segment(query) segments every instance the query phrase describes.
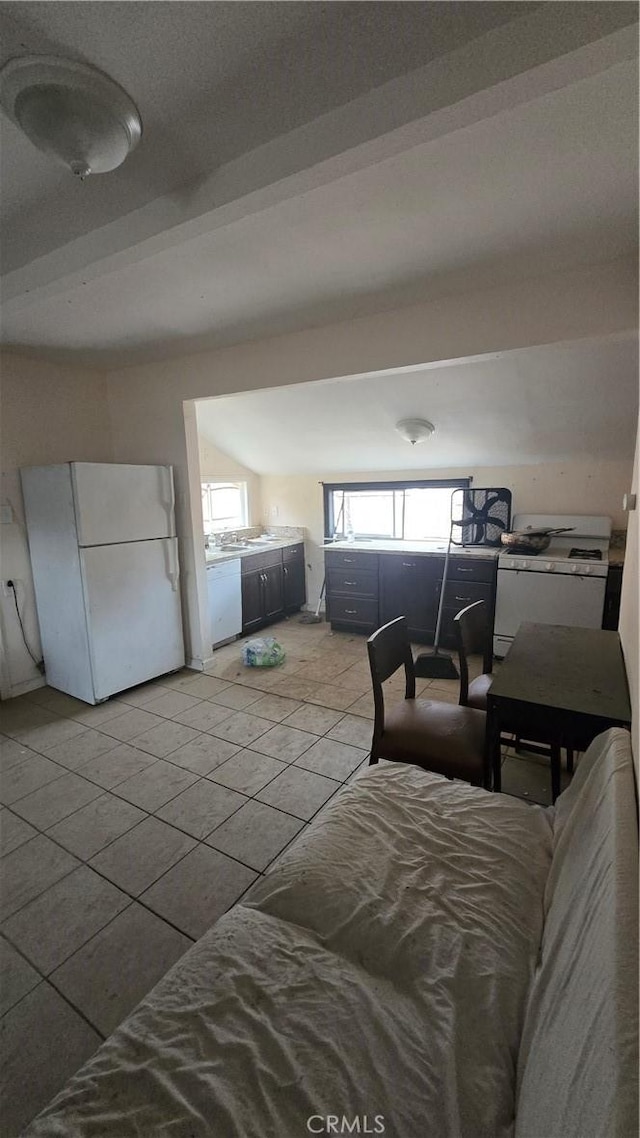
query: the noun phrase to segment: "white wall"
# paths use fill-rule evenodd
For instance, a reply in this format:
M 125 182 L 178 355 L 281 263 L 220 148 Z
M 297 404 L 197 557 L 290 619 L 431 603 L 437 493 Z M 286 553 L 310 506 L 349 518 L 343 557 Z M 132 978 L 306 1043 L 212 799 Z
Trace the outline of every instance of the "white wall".
M 114 435 L 115 461 L 170 462 L 176 468 L 177 512 L 187 613 L 188 654 L 193 661 L 205 657 L 206 634 L 197 599 L 206 594 L 205 566 L 200 552 L 201 522 L 192 516 L 184 419 L 184 401 L 232 393 L 454 359 L 539 344 L 607 335 L 637 327 L 636 265 L 627 259 L 533 279 L 503 287 L 441 298 L 407 308 L 206 353 L 109 373 L 109 399 Z
M 637 778 L 640 783 L 640 655 L 639 636 L 640 608 L 639 600 L 640 564 L 640 503 L 629 514 L 626 554 L 623 573 L 621 607 L 619 628 L 629 685 L 632 708 L 632 740 Z M 639 423 L 633 472 L 628 489 L 638 497 L 640 496 L 639 476 L 640 450 L 640 425 Z
M 105 377 L 87 369 L 60 367 L 42 360 L 6 353 L 2 357 L 2 411 L 1 434 L 2 471 L 1 501 L 12 506 L 14 523 L 0 526 L 2 549 L 2 580 L 18 581 L 18 599 L 29 644 L 36 657 L 40 657 L 39 633 L 26 535 L 19 472 L 21 466 L 40 465 L 71 461 L 111 461 L 112 455 Z M 12 597 L 0 592 L 0 631 L 2 642 L 2 695 L 17 695 L 42 682 L 40 674 L 24 648 Z
M 198 445 L 201 481 L 223 482 L 227 481 L 232 482 L 239 481 L 247 483 L 248 526 L 253 526 L 259 524 L 261 517 L 260 478 L 255 472 L 237 462 L 218 448 L 200 430 L 198 418 L 198 410 L 196 405 L 196 419 L 198 423 Z

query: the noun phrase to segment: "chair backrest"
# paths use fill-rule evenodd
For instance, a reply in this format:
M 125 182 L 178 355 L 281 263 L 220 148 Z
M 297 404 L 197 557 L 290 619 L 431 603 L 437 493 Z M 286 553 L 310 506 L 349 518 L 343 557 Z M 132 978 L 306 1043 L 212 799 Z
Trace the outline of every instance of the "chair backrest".
M 488 622 L 487 606 L 485 600 L 480 600 L 459 611 L 454 618 L 453 625 L 459 658 L 460 682 L 460 694 L 459 701 L 461 705 L 467 705 L 469 678 L 468 657 L 475 652 L 483 655 L 483 673 L 487 674 L 492 672 L 492 654 L 491 632 Z
M 382 684 L 402 666 L 405 670 L 405 699 L 415 699 L 415 673 L 412 653 L 408 635 L 408 624 L 406 616 L 401 616 L 383 626 L 370 636 L 367 642 L 367 648 L 372 680 L 375 710 L 374 738 L 382 734 L 384 723 L 384 701 Z

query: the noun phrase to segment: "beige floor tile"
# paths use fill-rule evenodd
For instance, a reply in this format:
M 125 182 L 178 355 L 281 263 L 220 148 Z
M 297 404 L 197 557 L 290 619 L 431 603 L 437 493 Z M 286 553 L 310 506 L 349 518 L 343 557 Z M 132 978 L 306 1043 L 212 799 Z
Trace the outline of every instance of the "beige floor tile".
M 133 903 L 53 973 L 52 982 L 87 1018 L 104 1035 L 111 1033 L 143 997 L 190 946 L 192 941 L 138 904 Z
M 290 715 L 300 707 L 300 703 L 292 699 L 268 693 L 251 706 L 251 714 L 263 717 L 274 722 L 280 722 Z
M 16 949 L 5 939 L 0 936 L 0 1016 L 2 1016 L 40 982 L 41 977 Z
M 110 719 L 102 725 L 101 731 L 123 742 L 127 742 L 164 723 L 162 719 L 147 712 L 142 709 L 133 709 L 114 719 Z
M 220 916 L 236 902 L 256 878 L 256 873 L 214 849 L 201 844 L 141 896 L 144 903 L 185 933 L 194 938 L 202 936 Z
M 54 712 L 59 716 L 71 718 L 86 705 L 80 700 L 67 694 L 52 688 L 46 687 L 29 694 L 29 698 L 38 705 Z
M 57 881 L 79 866 L 78 860 L 44 836 L 40 834 L 3 857 L 1 866 L 2 880 L 2 889 L 0 893 L 0 920 L 4 920 L 43 892 Z
M 365 717 L 370 719 L 374 719 L 374 703 L 372 694 L 368 693 L 358 699 L 348 707 L 349 713 L 361 717 Z
M 296 760 L 295 765 L 339 781 L 345 781 L 349 776 L 363 761 L 367 756 L 367 752 L 359 748 L 327 738 L 322 738 Z
M 436 688 L 431 685 L 421 692 L 418 698 L 422 700 L 429 700 L 443 703 L 453 704 L 457 705 L 459 701 L 459 693 L 458 689 L 454 690 L 441 688 Z
M 299 832 L 303 827 L 303 823 L 289 815 L 254 800 L 250 801 L 213 832 L 206 840 L 208 844 L 256 870 L 263 870 Z
M 84 704 L 82 709 L 74 714 L 74 720 L 86 726 L 96 728 L 101 728 L 103 724 L 113 719 L 121 717 L 126 709 L 122 702 L 114 700 L 110 700 L 94 706 Z
M 17 733 L 16 737 L 32 749 L 41 753 L 58 743 L 66 742 L 86 729 L 83 725 L 71 719 L 59 719 L 55 722 L 51 722 L 45 725 L 26 728 Z
M 284 720 L 284 725 L 297 728 L 319 736 L 323 735 L 338 723 L 343 717 L 343 712 L 313 704 L 308 704 L 302 706 Z
M 93 783 L 72 772 L 68 772 L 64 776 L 26 796 L 13 804 L 14 811 L 35 827 L 41 830 L 47 829 L 100 795 L 101 789 Z
M 271 721 L 245 712 L 236 712 L 211 729 L 211 733 L 216 736 L 238 744 L 240 746 L 248 746 L 270 729 L 273 725 Z
M 155 762 L 155 757 L 134 747 L 127 744 L 116 745 L 114 749 L 83 765 L 82 770 L 82 777 L 94 782 L 104 789 L 110 789 L 141 771 Z
M 345 711 L 351 708 L 358 698 L 354 691 L 323 683 L 317 683 L 314 693 L 307 697 L 306 701 L 312 703 L 321 705 L 332 709 Z
M 157 762 L 134 775 L 124 782 L 119 783 L 115 791 L 118 796 L 149 812 L 155 811 L 197 781 L 198 776 L 192 772 L 161 759 Z
M 253 743 L 252 749 L 275 758 L 284 763 L 291 763 L 300 755 L 316 742 L 318 737 L 311 733 L 287 726 L 279 723 Z
M 507 758 L 502 765 L 501 781 L 502 785 L 502 793 L 510 794 L 543 805 L 551 805 L 551 778 L 549 765 L 545 768 L 521 759 Z
M 174 721 L 183 724 L 201 732 L 208 731 L 231 714 L 233 709 L 224 707 L 209 701 L 201 701 L 188 710 L 174 716 Z
M 130 904 L 130 898 L 85 865 L 81 866 L 12 916 L 3 926 L 3 931 L 8 938 L 41 973 L 48 975 Z M 41 935 L 46 928 L 46 936 Z
M 135 896 L 139 895 L 195 846 L 195 840 L 155 817 L 148 817 L 138 825 L 113 842 L 90 860 L 91 866 L 125 891 Z
M 279 695 L 299 701 L 304 701 L 315 692 L 317 685 L 309 681 L 305 681 L 298 679 L 296 675 L 288 676 L 280 675 L 272 687 L 271 691 L 275 694 Z
M 47 835 L 82 860 L 88 860 L 106 846 L 143 820 L 146 814 L 134 805 L 109 793 L 101 793 L 99 797 L 49 829 Z
M 208 700 L 224 691 L 229 686 L 227 682 L 218 678 L 200 674 L 187 681 L 181 686 L 180 690 L 186 694 L 202 700 Z
M 42 982 L 30 992 L 5 1015 L 0 1026 L 1 1046 L 2 1050 L 0 1095 L 2 1099 L 2 1134 L 7 1138 L 18 1135 L 32 1118 L 43 1109 L 69 1078 L 94 1052 L 102 1039 L 47 982 Z
M 5 772 L 25 761 L 28 758 L 33 757 L 37 754 L 16 740 L 3 737 L 0 746 L 0 772 Z
M 195 729 L 171 720 L 161 720 L 159 725 L 135 737 L 135 747 L 154 755 L 158 758 L 164 758 L 179 748 L 197 738 L 198 733 Z
M 200 780 L 157 811 L 157 817 L 200 840 L 204 839 L 210 832 L 246 803 L 247 799 L 244 795 L 208 780 Z
M 304 820 L 309 820 L 335 794 L 341 784 L 333 780 L 292 765 L 288 767 L 255 796 L 261 801 Z
M 210 734 L 201 734 L 191 742 L 173 752 L 168 757 L 166 761 L 203 776 L 208 775 L 233 755 L 237 753 L 240 749 L 239 745 L 216 737 Z
M 118 741 L 107 735 L 92 729 L 88 729 L 65 742 L 56 744 L 46 750 L 46 756 L 69 770 L 77 770 L 90 760 L 117 747 Z
M 187 693 L 183 690 L 168 690 L 145 705 L 145 710 L 165 718 L 172 718 L 194 707 L 201 702 L 200 697 Z
M 117 698 L 120 703 L 140 708 L 145 708 L 151 702 L 172 691 L 172 689 L 164 684 L 155 682 L 150 682 L 125 691 L 119 694 Z
M 8 809 L 3 807 L 0 811 L 0 856 L 4 855 L 17 848 L 36 835 L 37 831 L 23 819 Z
M 209 777 L 214 781 L 224 786 L 250 796 L 254 795 L 286 768 L 286 764 L 266 755 L 258 753 L 252 750 L 241 750 L 233 757 L 213 771 Z
M 36 754 L 30 753 L 28 757 L 19 764 L 13 766 L 7 771 L 3 772 L 2 779 L 0 783 L 0 801 L 5 805 L 11 805 L 17 801 L 43 786 L 56 780 L 68 773 L 64 768 L 44 757 Z
M 174 690 L 188 692 L 190 683 L 199 678 L 204 674 L 196 670 L 184 667 L 181 671 L 162 677 L 162 684 Z
M 242 671 L 237 674 L 235 682 L 262 692 L 268 692 L 274 689 L 278 684 L 282 677 L 278 667 L 246 667 L 242 666 Z
M 27 731 L 46 726 L 59 722 L 60 718 L 52 711 L 30 702 L 23 697 L 0 704 L 0 730 L 7 736 L 18 739 Z
M 258 701 L 262 696 L 261 692 L 235 684 L 228 684 L 224 689 L 209 699 L 211 703 L 232 710 L 241 711 Z
M 305 662 L 301 664 L 296 673 L 299 679 L 332 685 L 337 685 L 339 681 L 339 676 L 349 670 L 350 666 L 348 660 L 336 653 L 311 662 Z
M 347 714 L 339 723 L 328 731 L 327 737 L 368 750 L 371 746 L 373 725 L 369 718 Z
M 439 691 L 454 695 L 457 703 L 460 689 L 460 683 L 459 679 L 434 679 L 429 682 L 429 687 L 432 692 Z M 436 698 L 435 694 L 432 698 Z

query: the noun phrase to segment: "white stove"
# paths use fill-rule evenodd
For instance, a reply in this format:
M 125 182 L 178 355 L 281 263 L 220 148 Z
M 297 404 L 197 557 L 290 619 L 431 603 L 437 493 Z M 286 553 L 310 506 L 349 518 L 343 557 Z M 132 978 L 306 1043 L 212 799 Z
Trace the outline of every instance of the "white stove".
M 611 519 L 603 516 L 522 514 L 514 516 L 512 530 L 570 527 L 570 532 L 554 535 L 549 548 L 537 554 L 505 551 L 499 555 L 494 633 L 494 654 L 500 657 L 505 655 L 521 622 L 525 621 L 595 628 L 601 627 L 608 566 L 608 553 L 611 531 Z

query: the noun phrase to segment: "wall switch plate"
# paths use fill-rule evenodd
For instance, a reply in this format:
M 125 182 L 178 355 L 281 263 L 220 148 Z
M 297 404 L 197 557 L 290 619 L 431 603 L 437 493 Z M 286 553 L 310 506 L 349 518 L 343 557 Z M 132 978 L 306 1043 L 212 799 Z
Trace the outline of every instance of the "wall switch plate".
M 12 524 L 14 519 L 12 506 L 8 503 L 0 505 L 0 524 Z

